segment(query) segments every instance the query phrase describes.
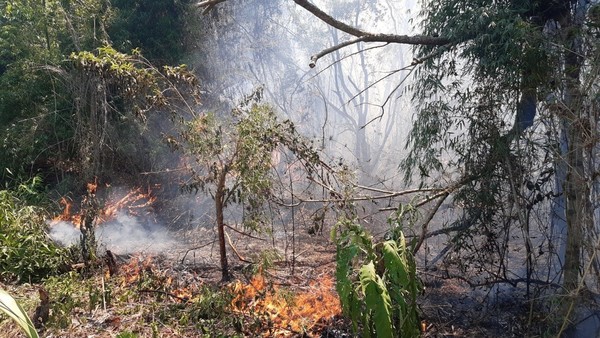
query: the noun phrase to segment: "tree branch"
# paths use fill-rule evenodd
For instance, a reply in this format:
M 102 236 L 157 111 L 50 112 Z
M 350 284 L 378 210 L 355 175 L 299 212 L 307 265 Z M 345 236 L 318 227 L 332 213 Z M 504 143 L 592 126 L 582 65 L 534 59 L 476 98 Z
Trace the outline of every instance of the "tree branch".
M 307 0 L 292 0 L 297 4 L 330 26 L 351 35 L 356 38 L 340 43 L 326 49 L 312 56 L 310 60 L 309 67 L 314 68 L 318 59 L 347 46 L 355 44 L 359 42 L 381 42 L 402 44 L 439 46 L 446 45 L 452 41 L 448 38 L 436 36 L 414 35 L 414 36 L 391 34 L 384 34 L 368 32 L 347 24 L 336 19 L 319 8 Z M 209 11 L 217 4 L 227 0 L 205 0 L 195 4 L 199 7 L 204 7 L 203 15 Z M 416 58 L 413 62 L 420 63 L 421 61 Z
M 373 35 L 367 32 L 366 32 L 337 20 L 306 0 L 294 0 L 294 2 L 308 11 L 315 16 L 323 21 L 327 24 L 337 29 L 347 33 L 356 37 L 360 37 L 369 35 Z
M 356 37 L 356 39 L 349 40 L 325 49 L 311 57 L 310 67 L 314 68 L 318 59 L 324 56 L 347 46 L 360 42 L 380 42 L 404 44 L 417 45 L 427 45 L 438 46 L 448 44 L 450 39 L 439 37 L 419 35 L 414 36 L 390 34 L 378 34 L 370 33 L 344 23 L 334 18 L 306 0 L 294 0 L 295 3 L 302 7 L 327 24 L 333 27 Z
M 200 1 L 200 2 L 196 4 L 196 6 L 204 8 L 202 12 L 203 15 L 207 14 L 210 10 L 214 8 L 214 6 L 222 2 L 227 1 L 225 0 L 203 0 L 205 1 Z

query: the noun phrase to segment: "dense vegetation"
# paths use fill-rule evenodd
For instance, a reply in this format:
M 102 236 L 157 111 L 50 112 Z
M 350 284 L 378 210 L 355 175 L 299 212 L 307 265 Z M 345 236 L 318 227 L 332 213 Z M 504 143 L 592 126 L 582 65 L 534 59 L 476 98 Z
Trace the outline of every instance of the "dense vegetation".
M 129 269 L 138 275 L 103 276 L 102 261 L 95 254 L 95 240 L 86 241 L 86 231 L 95 227 L 102 205 L 96 201 L 97 187 L 124 182 L 129 186 L 159 183 L 154 173 L 167 171 L 173 187 L 165 188 L 165 201 L 184 193 L 212 198 L 223 283 L 231 279 L 226 241 L 242 263 L 250 264 L 252 273 L 265 274 L 273 259 L 246 260 L 236 250 L 225 230 L 241 231 L 224 219 L 226 210 L 241 222 L 242 235 L 273 234 L 277 217 L 287 238 L 287 223 L 291 223 L 291 272 L 295 266 L 297 207 L 306 207 L 311 234 L 320 233 L 328 221 L 336 251 L 336 286 L 342 310 L 355 334 L 386 337 L 420 335 L 417 296 L 421 290 L 414 257 L 429 237 L 447 235 L 447 244 L 434 263 L 449 253 L 454 257 L 446 261 L 446 274 L 475 286 L 524 285 L 531 326 L 535 311 L 561 314 L 547 326 L 560 332 L 577 314 L 582 289 L 599 289 L 600 262 L 596 252 L 598 241 L 598 127 L 600 6 L 584 1 L 423 1 L 419 35 L 377 34 L 360 29 L 357 13 L 352 27 L 306 0 L 292 1 L 334 30 L 331 43 L 306 61 L 312 69 L 331 53 L 334 57 L 333 69 L 342 74 L 340 49 L 377 43 L 415 45 L 415 57 L 409 67 L 416 79 L 407 88 L 417 113 L 408 140 L 409 156 L 394 163 L 409 185 L 418 180 L 419 188 L 400 192 L 358 184 L 343 158 L 326 164 L 322 151 L 325 147 L 325 125 L 320 147 L 305 139 L 292 120 L 279 118 L 277 108 L 264 102 L 262 88 L 236 99 L 204 91 L 197 75 L 212 79 L 219 70 L 200 67 L 192 72 L 183 62 L 190 53 L 217 55 L 198 46 L 224 29 L 223 43 L 235 44 L 240 37 L 231 33 L 238 0 L 209 0 L 194 4 L 186 0 L 119 1 L 0 0 L 0 274 L 2 287 L 38 283 L 42 310 L 50 305 L 52 316 L 41 314 L 33 318 L 38 329 L 58 330 L 69 328 L 71 311 L 119 308 L 117 318 L 139 315 L 152 329 L 138 333 L 157 336 L 167 331 L 156 323 L 180 324 L 184 333 L 263 334 L 262 329 L 275 330 L 266 311 L 255 316 L 231 312 L 240 288 L 187 284 L 189 295 L 180 296 L 181 286 L 143 262 L 130 262 Z M 58 209 L 58 198 L 66 196 L 81 203 L 83 248 L 62 248 L 49 239 L 47 222 Z M 364 144 L 369 102 L 366 98 L 356 119 L 346 107 L 335 112 L 351 123 L 358 140 L 353 155 L 369 157 L 371 150 Z M 369 211 L 392 212 L 386 234 L 377 238 L 365 230 Z M 443 203 L 460 205 L 460 215 L 432 232 L 428 227 Z M 363 85 L 338 80 L 336 90 L 359 96 L 380 80 L 371 81 L 366 74 Z M 265 17 L 285 13 L 276 2 L 253 1 L 255 11 Z M 510 264 L 516 252 L 523 256 L 524 274 L 514 272 Z M 352 12 L 338 7 L 328 3 L 332 13 L 348 20 Z M 357 6 L 359 12 L 385 13 L 375 4 Z M 171 174 L 167 162 L 178 162 L 181 173 Z M 151 306 L 139 309 L 128 300 L 149 301 Z M 122 331 L 118 337 L 134 337 L 137 333 Z M 412 195 L 412 201 L 399 201 L 397 197 Z M 256 24 L 248 36 L 265 28 Z M 341 43 L 337 31 L 349 35 Z M 201 17 L 197 7 L 213 17 Z M 24 306 L 33 310 L 31 296 Z M 559 305 L 545 299 L 560 298 Z M 385 199 L 387 208 L 376 205 Z

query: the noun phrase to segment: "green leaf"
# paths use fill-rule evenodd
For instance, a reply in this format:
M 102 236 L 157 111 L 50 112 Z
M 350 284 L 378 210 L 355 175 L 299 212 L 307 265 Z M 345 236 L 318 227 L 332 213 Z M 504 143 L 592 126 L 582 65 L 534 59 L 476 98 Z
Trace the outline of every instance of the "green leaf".
M 21 326 L 29 338 L 39 338 L 38 334 L 35 329 L 33 324 L 29 317 L 21 306 L 16 302 L 14 298 L 5 291 L 0 288 L 0 310 L 4 312 L 14 320 L 17 324 Z
M 367 264 L 362 266 L 359 273 L 361 286 L 364 297 L 366 307 L 368 312 L 366 316 L 372 316 L 375 330 L 377 337 L 382 338 L 392 338 L 394 334 L 394 330 L 392 324 L 392 308 L 390 296 L 386 287 L 382 279 L 376 274 L 373 260 Z

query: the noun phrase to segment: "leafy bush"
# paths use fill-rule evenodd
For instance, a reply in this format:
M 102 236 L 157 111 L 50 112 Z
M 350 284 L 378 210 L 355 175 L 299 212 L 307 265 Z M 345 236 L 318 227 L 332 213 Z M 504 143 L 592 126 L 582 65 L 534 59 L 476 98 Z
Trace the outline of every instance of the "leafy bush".
M 419 335 L 419 321 L 416 302 L 416 298 L 420 290 L 420 284 L 416 276 L 416 266 L 413 256 L 407 248 L 404 237 L 400 231 L 395 231 L 398 236 L 394 239 L 374 243 L 372 237 L 356 222 L 346 219 L 339 222 L 337 227 L 332 228 L 332 238 L 337 246 L 336 288 L 339 295 L 343 313 L 352 320 L 354 331 L 364 337 L 415 337 Z
M 62 248 L 51 241 L 46 232 L 45 214 L 42 208 L 32 204 L 40 202 L 40 195 L 37 191 L 40 181 L 37 177 L 28 182 L 18 185 L 12 190 L 0 190 L 0 280 L 21 282 L 26 281 L 36 282 L 50 275 L 60 272 L 69 260 L 69 250 Z

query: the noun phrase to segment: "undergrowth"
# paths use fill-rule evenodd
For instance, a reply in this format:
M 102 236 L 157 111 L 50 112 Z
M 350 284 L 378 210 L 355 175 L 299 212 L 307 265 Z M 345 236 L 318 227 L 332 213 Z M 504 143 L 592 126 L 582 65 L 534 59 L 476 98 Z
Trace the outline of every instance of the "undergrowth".
M 337 245 L 336 287 L 344 315 L 351 319 L 354 331 L 362 337 L 419 337 L 419 320 L 416 299 L 421 287 L 416 275 L 416 265 L 412 255 L 407 247 L 404 236 L 400 230 L 394 229 L 392 239 L 376 242 L 356 221 L 342 220 L 332 230 L 332 239 Z
M 44 209 L 40 205 L 43 199 L 40 190 L 41 179 L 37 178 L 15 185 L 13 189 L 0 190 L 0 282 L 38 282 L 48 276 L 64 272 L 72 257 L 70 250 L 61 247 L 53 242 L 46 233 L 47 225 L 45 221 L 47 215 Z

